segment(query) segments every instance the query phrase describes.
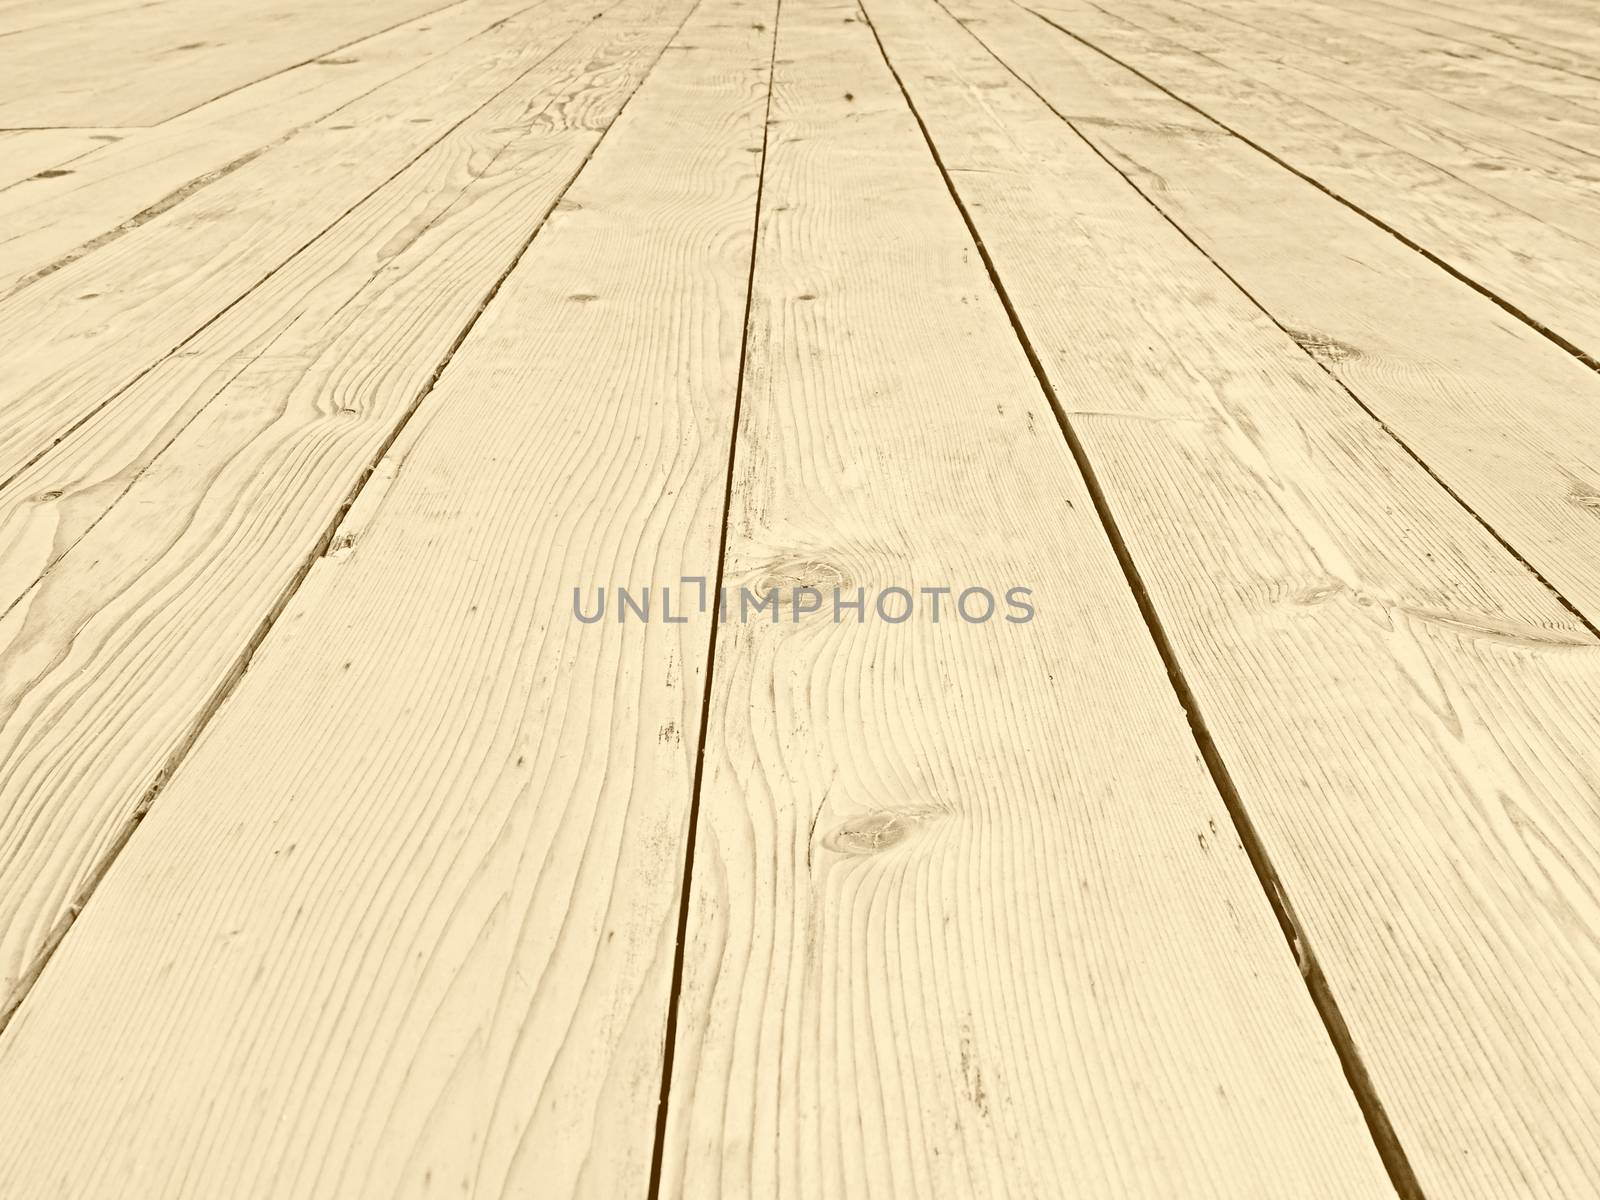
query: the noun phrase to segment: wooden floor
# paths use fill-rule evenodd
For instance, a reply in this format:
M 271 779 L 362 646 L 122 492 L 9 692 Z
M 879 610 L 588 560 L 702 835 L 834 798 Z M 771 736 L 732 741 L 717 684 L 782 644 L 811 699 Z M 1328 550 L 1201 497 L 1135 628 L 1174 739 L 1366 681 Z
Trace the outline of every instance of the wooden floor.
M 1600 20 L 1589 0 L 0 0 L 0 1197 L 628 1197 L 1539 1198 L 1600 1196 Z

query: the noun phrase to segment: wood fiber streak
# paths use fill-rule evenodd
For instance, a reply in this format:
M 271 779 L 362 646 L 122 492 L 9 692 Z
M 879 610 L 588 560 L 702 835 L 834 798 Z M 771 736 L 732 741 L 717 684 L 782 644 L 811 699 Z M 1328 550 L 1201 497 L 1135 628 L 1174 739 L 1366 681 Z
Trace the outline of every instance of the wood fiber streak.
M 475 313 L 521 251 L 685 17 L 688 0 L 627 0 L 417 162 L 303 256 L 305 271 L 277 276 L 214 328 L 250 351 L 248 362 L 224 361 L 228 377 L 194 393 L 173 390 L 173 375 L 155 371 L 71 443 L 76 453 L 23 480 L 53 498 L 20 513 L 18 537 L 0 550 L 8 579 L 49 567 L 0 625 L 0 940 L 7 1006 L 127 826 L 230 684 L 259 629 L 300 575 Z
M 726 568 L 729 588 L 818 587 L 828 598 L 823 613 L 722 625 L 715 662 L 661 1190 L 670 1197 L 1392 1196 L 1353 1097 L 1184 719 L 1089 497 L 924 142 L 854 4 L 783 0 Z M 966 623 L 951 608 L 903 623 L 832 621 L 832 589 L 941 586 L 1033 587 L 1035 621 Z
M 1600 647 L 1591 633 L 1319 368 L 1060 120 L 942 11 L 924 0 L 872 0 L 868 8 L 940 152 L 1093 472 L 1204 723 L 1298 921 L 1425 1196 L 1585 1198 L 1599 1172 L 1600 1054 L 1591 1035 L 1600 1022 L 1600 709 Z
M 0 1043 L 0 1120 L 10 1132 L 0 1193 L 96 1196 L 117 1189 L 160 1196 L 640 1195 L 649 1169 L 709 617 L 681 625 L 574 621 L 571 589 L 623 582 L 664 584 L 714 567 L 740 349 L 772 31 L 771 6 L 716 0 L 691 17 L 444 372 L 434 393 L 266 641 L 244 679 L 127 847 Z

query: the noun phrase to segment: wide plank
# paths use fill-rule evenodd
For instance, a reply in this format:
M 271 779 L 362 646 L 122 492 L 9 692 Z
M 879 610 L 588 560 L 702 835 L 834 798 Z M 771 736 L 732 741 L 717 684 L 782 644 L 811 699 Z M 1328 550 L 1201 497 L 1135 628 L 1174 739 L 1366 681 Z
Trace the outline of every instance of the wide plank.
M 1419 100 L 1424 106 L 1432 96 L 1483 116 L 1497 118 L 1591 156 L 1600 153 L 1600 89 L 1530 63 L 1515 63 L 1493 56 L 1463 54 L 1447 40 L 1386 19 L 1393 6 L 1375 6 L 1352 21 L 1350 12 L 1320 0 L 1288 5 L 1266 0 L 1204 0 L 1203 8 L 1256 31 L 1313 52 L 1320 69 L 1348 80 L 1351 72 L 1381 80 L 1384 91 Z
M 573 587 L 624 581 L 664 585 L 715 567 L 747 289 L 774 5 L 705 0 L 637 93 L 452 360 L 325 557 L 319 560 L 188 760 L 178 770 L 0 1040 L 0 1194 L 351 1197 L 439 1194 L 640 1196 L 647 1185 L 710 621 L 582 624 L 573 618 Z
M 1495 297 L 1573 352 L 1600 360 L 1600 253 L 1584 241 L 1456 178 L 1447 171 L 1379 141 L 1301 101 L 1253 83 L 1177 43 L 1146 31 L 1085 0 L 1027 0 L 1026 8 L 1152 80 L 1221 125 L 1252 142 L 1426 252 L 1458 276 Z
M 1195 747 L 1155 647 L 1048 406 L 921 135 L 853 2 L 784 0 L 724 572 L 733 617 L 718 630 L 662 1178 L 666 1197 L 1392 1196 L 1376 1151 L 1270 907 Z M 916 592 L 914 617 L 895 625 L 876 615 L 876 597 L 892 586 Z M 739 619 L 742 593 L 781 589 L 782 617 Z M 1036 619 L 1011 624 L 1003 594 L 1030 586 Z M 834 619 L 834 588 L 847 600 L 864 588 L 868 617 Z M 984 611 L 970 586 L 995 593 L 995 619 L 968 623 L 954 606 Z M 818 588 L 823 608 L 797 618 L 793 588 Z M 922 587 L 950 587 L 937 623 Z
M 1600 627 L 1600 423 L 1600 376 L 1530 328 L 1338 202 L 1135 75 L 1004 0 L 946 0 L 949 10 L 1139 188 L 1144 198 L 1177 224 L 1331 375 L 1345 385 L 1453 491 L 1585 616 Z
M 72 168 L 66 165 L 100 148 L 108 141 L 115 142 L 119 135 L 111 130 L 81 129 L 21 130 L 0 132 L 0 203 L 5 200 L 20 182 L 55 178 L 70 174 Z
M 534 68 L 602 9 L 592 0 L 551 0 L 523 16 L 513 18 L 303 129 L 223 178 L 107 243 L 0 300 L 0 324 L 9 334 L 0 351 L 0 386 L 9 418 L 0 432 L 0 479 L 9 478 L 273 273 L 348 211 L 401 172 L 454 127 Z
M 276 143 L 387 82 L 456 47 L 509 16 L 537 7 L 531 0 L 468 0 L 346 47 L 332 64 L 318 59 L 249 85 L 151 129 L 86 131 L 97 135 L 92 153 L 82 153 L 60 172 L 28 179 L 25 185 L 0 191 L 0 295 L 8 292 L 32 275 L 119 235 L 230 173 Z M 61 136 L 36 131 L 12 137 Z
M 20 491 L 5 494 L 10 537 L 0 542 L 0 573 L 21 591 L 0 634 L 0 911 L 0 1014 L 12 1007 L 134 820 L 237 674 L 259 629 L 320 550 L 341 512 L 493 288 L 512 264 L 686 15 L 688 0 L 624 0 L 349 215 L 295 263 L 215 324 L 217 356 L 177 356 L 135 385 L 18 480 Z
M 240 0 L 168 0 L 38 27 L 0 38 L 0 127 L 98 126 L 151 126 L 268 75 L 338 51 L 351 42 L 451 5 L 453 0 L 280 0 L 267 5 Z
M 1193 715 L 1226 775 L 1301 932 L 1308 970 L 1323 980 L 1423 1196 L 1586 1197 L 1600 1171 L 1600 1057 L 1592 1033 L 1600 1022 L 1600 710 L 1600 643 L 1301 349 L 1044 104 L 940 10 L 918 0 L 871 0 L 865 5 L 931 134 L 1053 390 L 1162 629 Z
M 1378 148 L 1403 151 L 1467 186 L 1565 232 L 1595 255 L 1600 249 L 1600 157 L 1516 126 L 1497 113 L 1486 114 L 1416 87 L 1407 73 L 1389 71 L 1386 60 L 1348 64 L 1330 63 L 1326 55 L 1276 37 L 1251 25 L 1184 0 L 1127 0 L 1116 8 L 1118 18 L 1181 46 L 1223 71 L 1237 74 L 1240 86 L 1273 102 L 1279 95 L 1342 123 L 1355 137 Z

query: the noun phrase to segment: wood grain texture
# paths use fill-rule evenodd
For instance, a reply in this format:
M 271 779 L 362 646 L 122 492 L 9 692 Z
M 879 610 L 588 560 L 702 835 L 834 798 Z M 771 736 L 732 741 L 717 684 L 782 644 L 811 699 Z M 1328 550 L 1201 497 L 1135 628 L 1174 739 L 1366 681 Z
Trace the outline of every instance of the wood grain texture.
M 1160 83 L 1180 98 L 1276 156 L 1360 210 L 1365 211 L 1592 358 L 1600 358 L 1600 259 L 1589 244 L 1405 151 L 1394 149 L 1301 101 L 1248 80 L 1174 41 L 1134 25 L 1086 0 L 1029 0 L 1026 6 Z
M 0 350 L 0 384 L 9 418 L 0 432 L 0 478 L 9 478 L 287 262 L 349 210 L 390 180 L 456 125 L 527 73 L 599 12 L 594 0 L 552 0 L 551 6 L 511 20 L 354 102 L 118 238 L 0 300 L 0 323 L 12 336 Z
M 1156 0 L 1148 4 L 1135 1 L 1117 6 L 1118 16 L 1187 47 L 1223 69 L 1237 73 L 1255 89 L 1269 88 L 1339 121 L 1381 145 L 1411 154 L 1460 182 L 1563 231 L 1594 250 L 1600 243 L 1600 204 L 1600 157 L 1514 125 L 1498 112 L 1485 113 L 1421 89 L 1386 56 L 1375 62 L 1330 62 L 1325 51 L 1312 50 L 1259 28 L 1259 7 L 1251 7 L 1248 22 L 1184 0 Z M 1296 26 L 1305 26 L 1304 15 L 1296 13 Z
M 1204 8 L 1311 51 L 1321 59 L 1320 69 L 1344 76 L 1350 70 L 1444 100 L 1478 114 L 1493 117 L 1593 156 L 1600 148 L 1600 89 L 1560 72 L 1493 56 L 1472 53 L 1466 46 L 1392 20 L 1393 6 L 1353 0 L 1369 6 L 1353 21 L 1351 11 L 1322 0 L 1291 6 L 1260 0 L 1205 0 Z
M 243 0 L 165 0 L 79 20 L 37 26 L 0 39 L 0 127 L 151 126 L 265 76 L 334 52 L 351 42 L 451 4 L 453 0 L 341 0 L 337 3 L 291 0 L 265 5 Z
M 1593 623 L 1600 625 L 1600 428 L 1600 377 L 1523 323 L 1406 248 L 1403 244 L 1148 83 L 1004 0 L 948 0 L 945 7 L 1137 185 L 1146 199 L 1179 226 L 1330 373 L 1372 410 L 1432 471 Z
M 1036 98 L 932 5 L 874 0 L 869 5 L 1097 478 L 1209 735 L 1256 830 L 1426 1196 L 1587 1196 L 1599 1170 L 1600 1061 L 1591 1032 L 1599 1021 L 1600 717 L 1591 699 L 1600 683 L 1600 644 L 1273 324 Z
M 716 657 L 662 1183 L 667 1196 L 1378 1196 L 1392 1193 L 1288 949 L 1207 774 L 1086 490 L 924 142 L 855 4 L 784 0 L 726 564 L 730 589 L 822 588 L 824 612 L 722 625 Z M 832 621 L 832 589 L 939 586 L 1034 587 L 1038 616 L 1028 624 L 963 622 L 948 596 L 938 624 L 927 605 L 908 623 Z
M 136 834 L 0 1042 L 0 1121 L 9 1132 L 0 1193 L 98 1196 L 110 1189 L 161 1196 L 642 1195 L 649 1167 L 709 621 L 583 625 L 572 618 L 572 588 L 631 581 L 661 585 L 715 565 L 745 304 L 772 33 L 772 6 L 715 0 L 690 19 L 474 328 L 326 557 L 317 563 L 234 693 Z
M 54 129 L 0 132 L 0 202 L 4 201 L 14 186 L 22 182 L 41 182 L 70 173 L 69 163 L 103 146 L 107 140 L 115 141 L 118 135 L 110 131 L 94 129 Z
M 391 80 L 454 48 L 504 18 L 537 6 L 527 0 L 469 0 L 343 48 L 335 65 L 317 59 L 238 90 L 154 128 L 83 131 L 98 136 L 63 174 L 28 179 L 25 185 L 0 191 L 0 295 L 34 274 L 116 236 L 230 173 L 267 148 Z M 57 131 L 35 131 L 11 137 L 61 137 Z
M 1421 9 L 1415 6 L 1386 5 L 1383 9 L 1384 19 L 1406 28 L 1415 29 L 1442 39 L 1449 45 L 1445 52 L 1488 58 L 1524 67 L 1532 67 L 1566 77 L 1566 88 L 1600 81 L 1600 68 L 1595 65 L 1592 55 L 1574 51 L 1570 46 L 1541 43 L 1528 38 L 1526 26 L 1513 23 L 1510 27 L 1497 29 L 1484 24 L 1484 18 L 1494 19 L 1495 10 L 1486 8 L 1471 14 Z M 1335 0 L 1344 9 L 1349 0 Z M 1361 11 L 1363 19 L 1370 11 Z
M 217 326 L 235 352 L 209 369 L 182 361 L 175 375 L 157 371 L 44 461 L 47 474 L 22 477 L 35 503 L 19 510 L 0 575 L 21 580 L 51 569 L 18 599 L 0 638 L 0 936 L 0 1013 L 12 1006 L 112 848 L 226 690 L 258 630 L 296 581 L 398 425 L 404 421 L 465 327 L 540 224 L 686 15 L 685 0 L 630 0 L 583 32 L 350 215 L 306 254 L 302 272 L 278 276 Z M 108 698 L 125 707 L 122 720 L 109 712 Z

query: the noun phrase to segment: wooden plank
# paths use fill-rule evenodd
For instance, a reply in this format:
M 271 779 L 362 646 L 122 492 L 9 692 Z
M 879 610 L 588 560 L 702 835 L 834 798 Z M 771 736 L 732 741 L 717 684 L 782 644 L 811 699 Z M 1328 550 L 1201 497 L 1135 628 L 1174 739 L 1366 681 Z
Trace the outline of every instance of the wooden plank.
M 280 0 L 268 6 L 241 0 L 171 0 L 100 15 L 87 20 L 32 29 L 0 39 L 0 127 L 150 126 L 274 73 L 338 51 L 349 43 L 449 5 L 453 0 L 341 0 L 335 5 L 312 0 Z
M 662 1188 L 668 1196 L 1140 1196 L 1393 1195 L 1283 937 L 1197 753 L 1155 648 L 1048 407 L 912 117 L 853 3 L 784 0 L 727 549 L 729 595 L 784 588 L 781 622 L 729 620 L 718 633 Z M 909 623 L 833 621 L 832 591 L 952 586 L 937 624 L 923 594 Z M 1034 588 L 1035 621 L 967 623 L 950 607 L 964 586 Z M 789 588 L 820 588 L 824 610 L 796 620 Z
M 162 3 L 167 0 L 19 0 L 10 3 L 0 4 L 0 38 L 15 33 L 99 17 L 147 4 Z
M 1531 65 L 1572 77 L 1569 83 L 1580 84 L 1585 80 L 1600 80 L 1600 68 L 1594 64 L 1592 55 L 1574 54 L 1568 46 L 1549 46 L 1524 37 L 1525 28 L 1514 26 L 1510 31 L 1490 29 L 1461 15 L 1427 12 L 1396 6 L 1383 6 L 1390 19 L 1407 27 L 1418 29 L 1523 65 Z M 1364 9 L 1361 14 L 1364 18 L 1370 13 Z
M 79 129 L 25 130 L 0 132 L 0 196 L 19 182 L 32 179 L 41 172 L 46 172 L 45 178 L 56 177 L 64 173 L 56 169 L 104 145 L 106 141 L 115 141 L 119 135 L 107 129 Z
M 1552 47 L 1569 47 L 1591 57 L 1600 47 L 1600 31 L 1596 28 L 1592 9 L 1585 5 L 1576 11 L 1546 4 L 1520 4 L 1512 0 L 1490 6 L 1473 3 L 1464 5 L 1443 0 L 1422 0 L 1421 10 L 1467 21 L 1495 30 L 1518 35 Z M 1410 10 L 1414 5 L 1406 4 L 1405 9 Z
M 98 131 L 106 145 L 71 162 L 69 173 L 29 180 L 26 186 L 0 191 L 0 295 L 54 262 L 83 254 L 86 243 L 114 236 L 119 226 L 150 216 L 234 170 L 266 148 L 432 58 L 445 53 L 510 15 L 535 7 L 529 0 L 469 0 L 345 48 L 336 66 L 314 61 L 234 92 L 150 130 Z M 33 131 L 12 137 L 56 137 L 54 132 Z
M 557 48 L 598 11 L 593 0 L 553 0 L 553 4 L 512 19 L 308 127 L 223 178 L 93 251 L 62 266 L 0 301 L 0 322 L 10 339 L 0 350 L 0 383 L 7 397 L 8 420 L 0 432 L 0 479 L 12 476 L 279 268 L 342 216 Z
M 475 327 L 380 474 L 388 487 L 362 497 L 333 554 L 318 561 L 233 695 L 144 822 L 0 1042 L 0 1119 L 8 1133 L 0 1193 L 385 1197 L 461 1190 L 476 1195 L 642 1196 L 648 1176 L 709 622 L 581 625 L 571 614 L 574 585 L 625 580 L 672 584 L 715 565 L 746 296 L 773 15 L 772 4 L 709 0 L 685 27 Z
M 1164 631 L 1194 714 L 1229 777 L 1300 928 L 1310 966 L 1321 973 L 1425 1196 L 1584 1196 L 1600 1171 L 1600 1059 L 1592 1034 L 1600 1020 L 1597 806 L 1600 802 L 1600 643 L 1201 254 L 996 61 L 910 0 L 869 0 L 867 8 L 935 141 L 1059 401 Z
M 1411 154 L 1392 149 L 1308 105 L 1245 80 L 1168 39 L 1157 37 L 1101 10 L 1088 0 L 1028 0 L 1026 7 L 1153 80 L 1228 129 L 1243 136 L 1436 257 L 1464 279 L 1494 295 L 1577 352 L 1600 359 L 1600 255 L 1586 243 L 1491 196 Z
M 13 1003 L 137 811 L 225 691 L 257 631 L 298 576 L 495 283 L 507 270 L 685 15 L 683 0 L 635 0 L 594 24 L 315 243 L 300 263 L 233 311 L 224 330 L 228 357 L 154 372 L 43 463 L 50 472 L 18 481 L 38 492 L 13 498 L 24 517 L 0 570 L 22 593 L 0 638 L 0 797 L 0 842 L 9 848 L 0 876 L 0 1013 Z M 107 718 L 109 696 L 143 714 L 136 723 Z
M 1401 83 L 1483 115 L 1500 118 L 1526 130 L 1539 133 L 1594 157 L 1600 149 L 1600 89 L 1555 71 L 1494 56 L 1464 55 L 1459 48 L 1446 50 L 1444 39 L 1387 19 L 1393 7 L 1385 5 L 1352 21 L 1349 11 L 1315 0 L 1292 7 L 1254 1 L 1208 0 L 1202 7 L 1322 55 L 1325 67 L 1345 78 L 1353 70 L 1368 78 L 1378 73 L 1390 84 Z
M 1343 123 L 1359 138 L 1409 153 L 1472 188 L 1565 231 L 1594 254 L 1600 251 L 1600 208 L 1593 197 L 1600 184 L 1600 159 L 1509 123 L 1498 114 L 1486 115 L 1415 87 L 1403 73 L 1397 78 L 1384 70 L 1385 64 L 1330 64 L 1324 54 L 1312 52 L 1183 0 L 1157 0 L 1153 3 L 1121 3 L 1117 9 L 1118 17 L 1190 50 L 1224 70 L 1238 72 L 1252 92 L 1274 91 Z
M 1146 199 L 1174 221 L 1333 376 L 1351 389 L 1440 478 L 1584 614 L 1600 626 L 1600 562 L 1593 551 L 1600 524 L 1600 376 L 1364 219 L 1115 63 L 1001 0 L 950 0 L 949 9 L 1139 187 Z

